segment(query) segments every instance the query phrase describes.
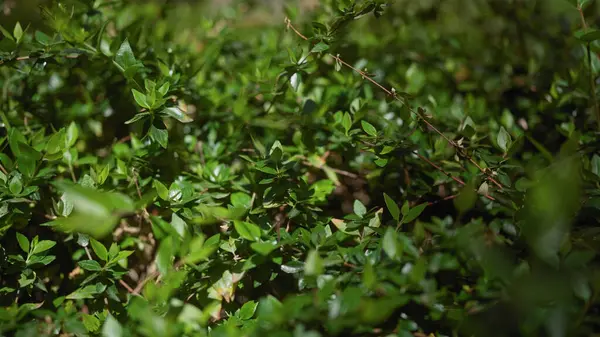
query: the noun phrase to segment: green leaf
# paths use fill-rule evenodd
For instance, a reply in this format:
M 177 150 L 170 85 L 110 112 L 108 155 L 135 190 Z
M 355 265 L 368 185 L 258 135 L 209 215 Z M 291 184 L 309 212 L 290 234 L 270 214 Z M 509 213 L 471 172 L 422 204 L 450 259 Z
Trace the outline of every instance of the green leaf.
M 63 147 L 63 143 L 62 139 L 64 135 L 64 129 L 61 129 L 61 130 L 53 134 L 52 135 L 49 139 L 46 146 L 46 150 L 49 154 L 53 154 L 61 152 L 64 148 Z
M 119 48 L 115 56 L 115 63 L 119 66 L 120 70 L 124 72 L 127 78 L 131 78 L 137 73 L 138 69 L 144 67 L 136 60 L 130 45 L 127 39 L 125 39 Z
M 367 289 L 373 289 L 376 283 L 376 277 L 375 272 L 373 266 L 367 258 L 365 263 L 362 275 L 362 281 L 364 285 Z
M 96 316 L 83 313 L 82 314 L 82 320 L 85 327 L 89 332 L 93 332 L 97 331 L 100 326 L 100 321 Z
M 162 110 L 161 113 L 165 115 L 173 118 L 183 123 L 188 123 L 193 121 L 193 119 L 183 112 L 179 107 L 174 106 L 172 107 L 168 107 Z
M 342 123 L 342 125 L 345 131 L 346 135 L 347 135 L 349 131 L 352 126 L 352 119 L 351 115 L 347 112 L 345 112 L 343 116 Z
M 329 49 L 329 47 L 326 43 L 322 42 L 319 42 L 312 48 L 311 53 L 319 53 L 325 51 Z
M 108 314 L 107 318 L 106 319 L 102 328 L 102 336 L 105 337 L 122 337 L 123 335 L 123 330 L 120 324 L 112 315 Z
M 296 261 L 294 260 L 285 264 L 280 267 L 283 272 L 290 274 L 294 274 L 299 272 L 303 270 L 305 265 L 305 264 L 300 261 Z
M 179 237 L 183 238 L 186 236 L 187 230 L 187 224 L 182 218 L 177 215 L 177 213 L 172 213 L 171 226 L 179 236 Z
M 35 34 L 35 40 L 39 43 L 43 45 L 48 45 L 50 42 L 51 38 L 47 35 L 44 33 L 40 31 L 36 31 Z
M 400 250 L 398 241 L 396 233 L 391 227 L 388 227 L 384 236 L 382 240 L 382 247 L 385 252 L 389 257 L 393 259 L 400 256 Z
M 96 295 L 102 293 L 106 288 L 106 286 L 101 284 L 97 284 L 93 285 L 89 285 L 82 288 L 80 288 L 65 297 L 68 299 L 74 300 L 81 299 L 93 299 L 95 294 Z
M 14 42 L 16 42 L 12 34 L 2 26 L 0 24 L 0 31 L 4 37 L 5 37 Z
M 410 210 L 410 208 L 408 200 L 406 200 L 403 204 L 401 210 L 401 214 L 404 216 L 406 216 Z
M 96 261 L 94 260 L 85 260 L 77 262 L 80 268 L 90 271 L 101 271 L 102 269 L 101 265 Z
M 131 124 L 135 122 L 143 119 L 148 116 L 152 116 L 150 112 L 140 112 L 142 113 L 138 113 L 133 117 L 125 122 L 125 124 Z
M 147 100 L 146 95 L 135 89 L 132 89 L 132 93 L 137 104 L 142 107 L 148 109 L 150 109 L 151 108 L 150 104 L 148 104 Z
M 253 317 L 254 314 L 258 305 L 258 303 L 254 301 L 248 301 L 241 307 L 239 312 L 238 317 L 243 320 L 247 320 Z
M 360 200 L 356 199 L 354 202 L 353 209 L 354 213 L 360 217 L 361 219 L 367 212 L 367 210 Z
M 169 82 L 165 82 L 162 86 L 158 88 L 158 92 L 164 97 L 167 93 L 170 87 L 170 83 Z
M 13 35 L 16 41 L 19 43 L 23 35 L 23 30 L 19 22 L 17 22 L 15 26 L 13 31 Z
M 394 219 L 394 220 L 399 221 L 400 217 L 400 210 L 396 202 L 390 197 L 385 193 L 384 194 L 384 199 L 388 210 Z
M 20 247 L 25 253 L 29 253 L 30 245 L 29 241 L 26 236 L 18 232 L 16 232 L 16 236 L 18 243 Z
M 10 180 L 9 185 L 9 190 L 12 194 L 16 195 L 20 194 L 23 189 L 23 187 L 20 175 L 14 175 L 12 179 Z
M 247 222 L 236 220 L 234 222 L 234 226 L 238 234 L 243 238 L 252 241 L 256 241 L 260 238 L 261 234 L 261 229 L 257 225 Z
M 134 211 L 134 203 L 130 198 L 122 194 L 114 192 L 104 192 L 63 181 L 58 181 L 53 184 L 65 193 L 68 198 L 72 201 L 74 210 L 68 218 L 59 218 L 47 224 L 55 227 L 60 230 L 68 232 L 74 231 L 91 235 L 95 237 L 102 237 L 110 233 L 121 217 Z
M 304 266 L 304 271 L 306 275 L 311 276 L 317 276 L 322 274 L 324 270 L 324 266 L 323 261 L 319 255 L 318 251 L 314 250 L 310 250 L 308 254 Z
M 65 137 L 65 148 L 69 148 L 73 146 L 76 142 L 78 138 L 79 132 L 77 125 L 73 122 L 72 121 L 67 129 L 67 131 Z
M 158 180 L 154 179 L 152 183 L 153 186 L 156 190 L 159 197 L 163 200 L 168 200 L 169 198 L 169 192 L 165 185 L 163 184 Z
M 500 127 L 500 129 L 496 139 L 497 141 L 498 146 L 505 152 L 507 152 L 510 147 L 512 140 L 510 134 L 503 128 L 505 127 Z
M 103 244 L 96 240 L 92 238 L 90 238 L 90 243 L 92 248 L 94 252 L 101 260 L 106 261 L 108 260 L 108 254 L 107 250 Z
M 175 245 L 175 241 L 171 235 L 162 241 L 159 246 L 156 256 L 156 265 L 158 269 L 162 275 L 166 275 L 169 271 L 173 264 L 173 260 L 175 256 L 176 250 Z
M 428 205 L 428 203 L 423 203 L 421 204 L 416 206 L 408 211 L 408 213 L 403 219 L 403 223 L 408 223 L 412 221 L 418 217 L 424 210 Z
M 477 200 L 477 194 L 473 185 L 471 184 L 466 184 L 462 189 L 458 196 L 454 200 L 454 204 L 459 213 L 464 213 L 471 209 L 475 204 Z
M 377 136 L 377 131 L 375 127 L 373 125 L 366 121 L 362 120 L 361 123 L 362 127 L 365 132 L 371 136 Z
M 585 29 L 582 29 L 575 32 L 574 35 L 576 38 L 583 42 L 589 43 L 600 39 L 600 30 L 593 28 L 589 28 Z
M 158 142 L 162 147 L 166 149 L 168 145 L 168 134 L 167 130 L 163 129 L 159 129 L 154 126 L 151 126 L 149 134 L 150 134 L 150 138 L 154 141 Z
M 232 206 L 242 208 L 249 208 L 251 207 L 252 197 L 249 195 L 245 193 L 241 192 L 234 192 L 236 193 L 232 193 L 230 197 Z
M 56 242 L 48 240 L 42 240 L 33 247 L 32 255 L 35 254 L 43 252 L 50 249 L 56 245 Z
M 279 246 L 275 243 L 271 242 L 254 242 L 250 245 L 253 250 L 261 255 L 266 256 L 268 255 Z

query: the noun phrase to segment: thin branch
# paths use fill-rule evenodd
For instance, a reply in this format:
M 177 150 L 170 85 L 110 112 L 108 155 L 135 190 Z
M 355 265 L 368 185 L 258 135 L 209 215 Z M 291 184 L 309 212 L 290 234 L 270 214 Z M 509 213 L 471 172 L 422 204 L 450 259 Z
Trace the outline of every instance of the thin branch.
M 121 279 L 120 278 L 119 282 L 129 293 L 134 294 L 134 289 L 132 288 L 125 282 Z
M 433 167 L 458 183 L 463 186 L 467 185 L 460 179 L 453 176 L 442 168 L 429 160 L 415 151 L 414 154 L 415 154 L 421 159 L 426 162 Z M 496 199 L 491 196 L 487 194 L 482 195 L 491 201 L 495 201 Z
M 590 94 L 596 117 L 599 128 L 600 126 L 600 107 L 596 95 L 596 88 L 592 65 L 591 55 L 592 57 L 590 41 L 586 45 L 587 55 L 588 61 L 590 89 Z M 582 29 L 587 30 L 588 28 L 582 6 L 578 4 L 577 9 L 580 15 L 580 19 L 582 24 Z
M 450 139 L 431 123 L 425 119 L 423 115 L 409 106 L 407 106 L 410 112 L 417 116 L 421 120 L 430 128 L 435 132 L 442 137 L 452 146 L 456 148 L 458 153 L 469 161 L 485 175 L 486 175 L 488 180 L 490 181 L 500 189 L 502 189 L 503 185 L 493 178 L 489 171 L 482 167 L 470 156 L 463 151 L 454 141 Z M 365 72 L 358 69 L 349 64 L 340 58 L 339 55 L 327 54 L 345 66 L 354 71 L 392 97 L 396 100 L 404 104 L 404 101 L 396 94 L 395 90 L 386 88 L 370 76 Z M 298 31 L 286 16 L 285 21 L 287 28 L 291 29 L 297 35 L 304 40 L 308 41 L 309 39 Z
M 134 289 L 130 292 L 135 295 L 139 295 L 140 292 L 143 288 L 146 283 L 160 276 L 160 272 L 159 271 L 155 271 L 138 283 L 135 289 Z M 178 269 L 180 267 L 184 264 L 184 260 L 182 259 L 175 263 L 173 267 L 174 269 Z

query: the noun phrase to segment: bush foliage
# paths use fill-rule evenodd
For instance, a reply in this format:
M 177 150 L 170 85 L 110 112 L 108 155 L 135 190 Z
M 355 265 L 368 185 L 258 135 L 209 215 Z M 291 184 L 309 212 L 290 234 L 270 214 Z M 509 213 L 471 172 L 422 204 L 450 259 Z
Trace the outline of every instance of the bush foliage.
M 424 1 L 336 0 L 285 3 L 280 11 L 254 1 L 233 1 L 225 6 L 179 1 L 69 0 L 42 2 L 41 19 L 20 17 L 26 4 L 5 0 L 0 45 L 0 304 L 0 336 L 304 336 L 589 336 L 600 329 L 598 251 L 600 203 L 600 176 L 598 79 L 600 50 L 597 1 Z

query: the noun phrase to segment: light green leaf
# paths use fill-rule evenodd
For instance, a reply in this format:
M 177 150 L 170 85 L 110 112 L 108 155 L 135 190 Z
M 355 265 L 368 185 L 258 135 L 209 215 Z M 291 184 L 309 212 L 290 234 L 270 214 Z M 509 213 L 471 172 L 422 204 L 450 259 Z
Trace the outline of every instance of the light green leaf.
M 329 47 L 326 43 L 322 42 L 319 42 L 312 48 L 311 53 L 319 53 L 325 51 L 329 49 Z
M 108 257 L 108 253 L 107 250 L 103 244 L 96 240 L 92 238 L 90 238 L 90 243 L 94 252 L 101 260 L 106 261 L 107 261 Z
M 68 232 L 74 231 L 91 235 L 95 237 L 102 237 L 110 233 L 121 217 L 130 213 L 135 209 L 133 201 L 128 197 L 122 194 L 114 192 L 104 192 L 63 181 L 53 182 L 56 187 L 65 192 L 66 195 L 73 204 L 74 210 L 72 214 L 66 218 L 59 218 L 45 225 L 57 227 L 56 228 L 60 230 Z
M 382 247 L 385 252 L 389 257 L 393 259 L 400 256 L 399 244 L 396 233 L 391 227 L 388 227 L 384 236 L 382 240 Z
M 19 43 L 23 35 L 23 30 L 19 22 L 17 22 L 15 26 L 13 31 L 13 35 L 16 41 Z
M 147 101 L 146 95 L 135 89 L 132 89 L 132 93 L 137 104 L 142 107 L 148 109 L 152 108 L 151 107 L 150 105 Z
M 42 240 L 33 247 L 32 255 L 35 254 L 43 252 L 50 249 L 56 245 L 56 242 L 48 240 Z
M 371 136 L 377 136 L 377 131 L 375 127 L 373 125 L 366 121 L 362 120 L 361 123 L 362 127 L 365 132 Z
M 9 183 L 9 190 L 12 194 L 16 195 L 20 194 L 23 189 L 23 187 L 20 174 L 18 174 L 13 176 Z
M 243 320 L 247 320 L 253 317 L 254 314 L 258 305 L 258 303 L 254 301 L 248 301 L 241 307 L 239 312 L 238 317 Z
M 271 242 L 254 242 L 250 245 L 253 250 L 261 255 L 266 256 L 268 255 L 279 246 L 275 243 Z
M 72 147 L 76 142 L 78 138 L 79 132 L 79 130 L 75 122 L 71 122 L 67 130 L 65 137 L 65 147 L 68 148 Z
M 82 314 L 82 320 L 85 327 L 88 331 L 89 332 L 93 332 L 97 331 L 100 326 L 100 321 L 96 316 L 83 313 Z
M 505 152 L 507 152 L 510 147 L 512 140 L 510 134 L 503 128 L 505 127 L 500 127 L 500 129 L 496 139 L 497 141 L 498 146 Z
M 172 107 L 168 107 L 162 110 L 161 113 L 165 115 L 173 118 L 183 123 L 188 123 L 193 121 L 193 119 L 183 112 L 179 107 L 174 106 Z
M 102 328 L 102 336 L 105 337 L 122 337 L 123 335 L 123 330 L 120 324 L 113 316 L 109 314 L 106 319 Z
M 234 226 L 238 234 L 243 238 L 252 241 L 256 241 L 260 238 L 261 234 L 261 229 L 257 225 L 247 222 L 236 220 L 234 222 Z
M 26 236 L 18 232 L 16 232 L 16 236 L 18 243 L 20 247 L 25 253 L 29 253 L 30 245 L 29 241 Z
M 173 259 L 175 256 L 176 250 L 175 245 L 175 241 L 171 235 L 162 241 L 159 246 L 156 256 L 156 265 L 158 269 L 162 275 L 166 275 L 169 271 L 173 264 Z
M 353 209 L 355 214 L 359 216 L 361 219 L 367 212 L 367 210 L 360 200 L 356 199 L 354 202 Z
M 351 115 L 347 112 L 345 112 L 343 116 L 342 123 L 342 125 L 345 131 L 346 135 L 347 135 L 349 131 L 352 126 L 352 119 Z
M 324 269 L 324 266 L 322 258 L 319 255 L 318 251 L 314 250 L 310 250 L 308 254 L 305 262 L 304 269 L 305 274 L 309 276 L 317 276 L 323 273 Z
M 159 197 L 163 200 L 168 200 L 169 198 L 169 192 L 165 185 L 163 184 L 158 180 L 154 179 L 152 183 L 153 186 L 156 190 Z

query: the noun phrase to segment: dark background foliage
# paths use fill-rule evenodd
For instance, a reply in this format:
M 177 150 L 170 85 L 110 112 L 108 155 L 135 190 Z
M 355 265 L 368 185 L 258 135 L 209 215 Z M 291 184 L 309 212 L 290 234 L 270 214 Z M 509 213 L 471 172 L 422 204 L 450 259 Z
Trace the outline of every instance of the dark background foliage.
M 597 255 L 600 167 L 597 138 L 600 121 L 598 90 L 598 1 L 485 1 L 481 0 L 367 1 L 127 1 L 115 0 L 29 1 L 0 0 L 0 88 L 0 335 L 13 336 L 500 336 L 589 336 L 599 329 L 598 298 L 600 283 Z

